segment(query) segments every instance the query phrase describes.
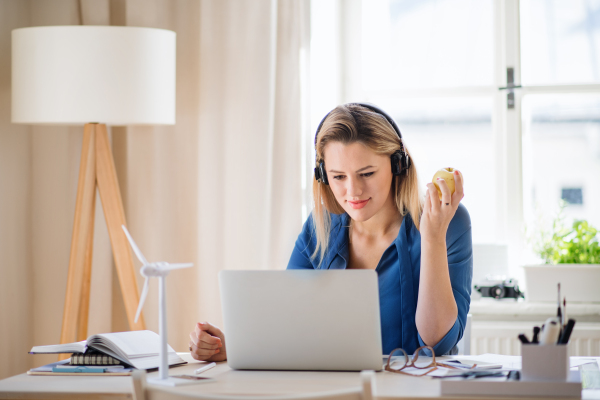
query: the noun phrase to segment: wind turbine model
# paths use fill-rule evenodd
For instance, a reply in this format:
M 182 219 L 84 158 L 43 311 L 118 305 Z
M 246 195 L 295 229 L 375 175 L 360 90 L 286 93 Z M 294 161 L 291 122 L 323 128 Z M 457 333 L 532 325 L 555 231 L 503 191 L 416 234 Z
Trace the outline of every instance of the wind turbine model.
M 157 262 L 149 263 L 141 252 L 128 231 L 126 227 L 122 224 L 122 228 L 133 250 L 137 257 L 143 264 L 139 272 L 145 277 L 145 280 L 140 299 L 140 302 L 136 313 L 135 320 L 137 322 L 147 296 L 149 279 L 151 277 L 159 277 L 159 301 L 160 305 L 159 312 L 159 325 L 160 347 L 159 354 L 160 358 L 159 373 L 159 378 L 149 378 L 148 381 L 154 384 L 159 384 L 171 386 L 194 383 L 194 381 L 174 378 L 168 376 L 168 355 L 167 332 L 166 295 L 166 277 L 171 270 L 192 267 L 193 263 L 182 263 L 172 264 L 165 262 Z

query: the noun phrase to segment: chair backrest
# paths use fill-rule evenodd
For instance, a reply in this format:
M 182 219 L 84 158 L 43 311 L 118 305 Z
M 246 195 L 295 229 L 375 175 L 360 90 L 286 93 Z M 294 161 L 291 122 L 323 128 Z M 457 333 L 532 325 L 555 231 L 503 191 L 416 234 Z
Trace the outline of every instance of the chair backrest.
M 255 395 L 241 396 L 223 395 L 203 393 L 181 393 L 174 389 L 166 388 L 160 388 L 146 385 L 146 372 L 143 370 L 134 370 L 132 373 L 133 389 L 133 400 L 373 400 L 373 392 L 375 375 L 375 371 L 361 371 L 361 387 L 356 387 L 347 389 L 307 394 L 277 395 L 275 396 Z
M 471 355 L 471 331 L 472 315 L 468 313 L 466 325 L 463 334 L 462 339 L 457 343 L 458 351 L 458 355 Z

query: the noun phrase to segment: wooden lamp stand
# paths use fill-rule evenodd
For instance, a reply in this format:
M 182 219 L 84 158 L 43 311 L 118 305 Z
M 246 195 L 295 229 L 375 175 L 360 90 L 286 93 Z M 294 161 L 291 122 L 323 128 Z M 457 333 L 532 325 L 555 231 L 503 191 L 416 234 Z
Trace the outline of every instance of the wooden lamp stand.
M 61 344 L 84 340 L 87 338 L 90 294 L 96 188 L 98 187 L 105 217 L 129 325 L 131 330 L 145 330 L 145 323 L 142 314 L 136 324 L 134 320 L 139 300 L 139 295 L 130 248 L 121 226 L 125 224 L 124 210 L 111 149 L 105 124 L 89 123 L 84 125 L 84 133 L 80 165 L 73 232 L 71 247 L 65 303 L 61 335 Z
M 118 125 L 175 125 L 176 73 L 176 32 L 163 29 L 124 26 L 40 26 L 21 28 L 12 31 L 11 122 L 22 124 L 79 124 L 91 121 L 98 121 Z M 143 318 L 134 323 L 139 297 L 135 272 L 128 241 L 121 226 L 125 224 L 125 216 L 112 153 L 105 124 L 86 123 L 84 131 L 65 301 L 60 343 L 67 343 L 86 339 L 89 311 L 96 189 L 98 188 L 103 208 L 130 330 L 146 329 Z

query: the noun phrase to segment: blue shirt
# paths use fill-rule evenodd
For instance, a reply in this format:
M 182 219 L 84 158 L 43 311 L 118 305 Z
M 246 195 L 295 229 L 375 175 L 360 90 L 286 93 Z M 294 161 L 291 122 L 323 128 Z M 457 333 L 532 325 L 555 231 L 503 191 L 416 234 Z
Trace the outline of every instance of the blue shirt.
M 384 252 L 376 268 L 378 274 L 383 354 L 388 354 L 395 348 L 402 348 L 411 355 L 417 347 L 425 345 L 417 330 L 415 319 L 419 287 L 421 248 L 421 236 L 408 213 L 403 219 L 397 238 Z M 450 280 L 458 310 L 458 316 L 453 326 L 448 332 L 433 348 L 436 355 L 440 355 L 454 353 L 455 346 L 462 337 L 470 304 L 472 272 L 473 265 L 471 227 L 470 217 L 466 208 L 461 203 L 447 229 L 446 240 Z M 319 256 L 311 260 L 316 244 L 312 215 L 307 219 L 297 240 L 288 265 L 287 269 L 347 269 L 349 257 L 349 227 L 350 217 L 346 214 L 331 214 L 331 228 L 328 248 L 319 268 Z

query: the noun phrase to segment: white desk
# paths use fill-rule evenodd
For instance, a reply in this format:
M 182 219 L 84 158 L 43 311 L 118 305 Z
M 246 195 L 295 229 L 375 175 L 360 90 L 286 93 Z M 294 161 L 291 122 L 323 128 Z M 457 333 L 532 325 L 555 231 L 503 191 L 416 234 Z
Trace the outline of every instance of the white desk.
M 220 363 L 215 367 L 201 375 L 215 378 L 215 382 L 179 387 L 172 389 L 184 393 L 206 393 L 228 395 L 263 395 L 304 394 L 356 388 L 360 387 L 359 373 L 345 372 L 250 371 L 241 371 L 231 370 L 226 363 Z M 12 398 L 31 399 L 131 399 L 132 385 L 130 377 L 112 377 L 30 376 L 22 374 L 0 381 L 0 399 Z M 440 399 L 439 381 L 425 378 L 412 377 L 386 372 L 376 373 L 375 394 L 377 399 L 411 398 L 426 399 Z M 191 363 L 170 370 L 170 374 L 193 374 L 199 363 L 191 358 L 188 353 L 181 353 L 182 358 Z M 600 399 L 600 390 L 583 390 L 583 399 Z

